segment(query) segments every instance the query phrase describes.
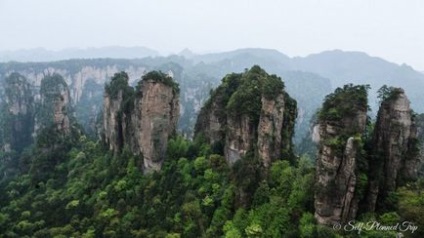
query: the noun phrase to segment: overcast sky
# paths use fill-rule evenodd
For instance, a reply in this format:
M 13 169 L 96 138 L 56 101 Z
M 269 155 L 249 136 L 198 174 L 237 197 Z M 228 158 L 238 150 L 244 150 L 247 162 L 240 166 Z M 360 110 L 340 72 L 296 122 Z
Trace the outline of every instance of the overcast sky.
M 41 47 L 53 50 L 76 47 L 80 48 L 110 46 L 144 46 L 155 49 L 163 53 L 178 52 L 185 48 L 198 52 L 224 51 L 248 47 L 274 48 L 290 56 L 304 56 L 326 50 L 335 49 L 362 51 L 374 56 L 378 56 L 399 64 L 406 63 L 419 70 L 424 70 L 424 1 L 420 0 L 258 0 L 68 0 L 0 0 L 0 50 L 11 50 Z

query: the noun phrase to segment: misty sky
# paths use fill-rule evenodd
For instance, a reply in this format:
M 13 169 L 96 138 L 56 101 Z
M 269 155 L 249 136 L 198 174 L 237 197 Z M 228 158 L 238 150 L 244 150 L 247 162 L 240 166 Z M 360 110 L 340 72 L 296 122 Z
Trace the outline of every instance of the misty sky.
M 362 51 L 374 56 L 378 56 L 397 63 L 406 63 L 419 70 L 424 70 L 424 1 L 418 0 L 255 0 L 113 0 L 0 0 L 0 51 L 41 47 L 53 50 L 75 47 L 80 48 L 110 46 L 144 46 L 155 49 L 163 53 L 178 52 L 185 48 L 189 48 L 196 52 L 222 51 L 248 47 L 274 48 L 290 56 L 302 56 L 326 50 L 336 49 Z

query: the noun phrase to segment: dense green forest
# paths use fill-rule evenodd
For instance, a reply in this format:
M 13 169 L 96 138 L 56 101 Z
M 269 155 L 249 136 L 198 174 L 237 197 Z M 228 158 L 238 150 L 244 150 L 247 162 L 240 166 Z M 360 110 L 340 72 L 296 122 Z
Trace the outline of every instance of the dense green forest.
M 0 182 L 0 237 L 196 237 L 348 237 L 395 237 L 399 230 L 385 231 L 367 228 L 369 222 L 374 221 L 387 225 L 408 221 L 412 222 L 419 230 L 402 232 L 407 237 L 424 237 L 424 231 L 424 181 L 422 177 L 415 182 L 407 182 L 390 195 L 392 207 L 372 213 L 362 212 L 352 226 L 341 224 L 342 228 L 318 225 L 314 217 L 315 166 L 313 157 L 287 154 L 272 163 L 265 173 L 257 154 L 249 153 L 230 167 L 222 153 L 218 153 L 200 136 L 191 140 L 177 134 L 169 140 L 165 161 L 160 171 L 144 174 L 140 166 L 142 157 L 133 155 L 127 145 L 118 153 L 110 152 L 103 142 L 85 135 L 80 126 L 73 122 L 69 133 L 63 133 L 55 126 L 46 126 L 38 134 L 34 143 L 19 151 L 13 155 L 1 153 L 0 171 L 2 175 Z M 347 100 L 353 100 L 346 91 L 351 89 L 366 90 L 365 86 L 347 86 L 338 90 L 328 96 L 318 117 L 337 121 L 357 104 L 342 104 Z M 242 98 L 227 104 L 227 113 L 236 113 L 240 110 L 250 110 L 246 113 L 259 113 L 249 109 L 249 103 L 258 96 L 258 88 L 253 79 L 250 84 L 244 84 L 246 95 L 235 95 Z M 279 77 L 272 76 L 273 82 L 263 89 L 269 98 L 285 86 Z M 122 85 L 117 81 L 105 88 L 113 95 Z M 5 176 L 6 166 L 15 166 L 16 176 Z M 59 86 L 64 84 L 62 77 L 54 76 L 43 82 L 59 81 Z M 40 107 L 40 115 L 50 115 L 51 110 Z M 223 84 L 236 74 L 230 74 L 223 78 Z M 365 102 L 366 107 L 366 98 L 360 97 L 359 102 Z M 177 88 L 175 82 L 165 82 Z M 16 162 L 11 164 L 4 162 L 12 159 Z M 260 105 L 256 105 L 255 109 L 260 110 Z

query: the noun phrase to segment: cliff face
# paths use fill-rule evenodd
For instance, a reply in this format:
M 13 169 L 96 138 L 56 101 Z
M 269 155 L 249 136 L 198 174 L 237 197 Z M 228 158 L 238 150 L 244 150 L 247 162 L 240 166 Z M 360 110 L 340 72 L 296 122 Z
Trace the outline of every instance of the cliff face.
M 213 145 L 217 145 L 222 143 L 225 139 L 225 134 L 223 130 L 226 123 L 225 118 L 221 117 L 219 114 L 222 109 L 216 102 L 210 102 L 210 104 L 204 109 L 200 111 L 196 124 L 195 129 L 196 133 L 203 133 L 209 144 Z
M 5 101 L 8 105 L 8 111 L 13 115 L 20 115 L 18 114 L 26 115 L 30 109 L 32 105 L 33 101 L 32 99 L 30 86 L 26 78 L 19 74 L 13 73 L 5 80 L 6 84 L 5 90 L 6 94 Z
M 124 69 L 129 75 L 131 82 L 138 78 L 146 71 L 146 67 L 129 65 L 124 67 L 117 64 L 104 64 L 108 62 L 98 60 L 98 65 L 89 65 L 95 63 L 84 61 L 85 65 L 78 64 L 77 60 L 67 62 L 67 65 L 53 66 L 40 64 L 38 68 L 34 67 L 29 67 L 23 70 L 15 70 L 27 78 L 31 84 L 37 87 L 41 86 L 41 82 L 44 77 L 49 75 L 58 74 L 62 76 L 69 88 L 70 93 L 72 100 L 72 104 L 75 105 L 81 98 L 84 90 L 85 84 L 88 80 L 92 80 L 97 84 L 101 85 L 114 75 L 114 73 Z M 13 72 L 8 72 L 5 74 L 9 74 Z
M 356 213 L 358 209 L 358 202 L 359 198 L 355 197 L 355 193 L 357 182 L 357 167 L 360 145 L 361 136 L 365 129 L 367 117 L 367 89 L 363 86 L 346 86 L 342 89 L 338 89 L 335 93 L 328 96 L 320 113 L 318 129 L 319 133 L 314 138 L 319 141 L 319 149 L 317 157 L 316 174 L 315 211 L 315 217 L 319 224 L 331 224 L 335 222 L 340 222 L 344 223 L 356 217 Z
M 62 144 L 62 140 L 73 132 L 78 133 L 78 130 L 73 126 L 74 120 L 70 103 L 70 92 L 64 79 L 59 74 L 48 75 L 42 79 L 39 92 L 37 92 L 39 99 L 35 100 L 36 95 L 34 95 L 32 85 L 27 81 L 25 77 L 17 73 L 13 73 L 4 81 L 4 100 L 1 105 L 2 112 L 0 116 L 0 121 L 1 127 L 0 132 L 1 136 L 0 140 L 4 152 L 16 152 L 16 156 L 20 154 L 24 148 L 32 144 L 35 137 L 38 147 L 44 149 L 45 151 L 57 148 Z
M 2 150 L 7 153 L 12 151 L 19 152 L 25 147 L 31 144 L 34 124 L 34 104 L 33 97 L 30 86 L 26 78 L 19 74 L 14 73 L 5 79 L 4 86 L 4 100 L 1 104 L 1 117 L 0 121 L 1 125 L 0 132 L 1 136 L 0 140 L 2 145 Z
M 255 124 L 251 123 L 251 119 L 246 115 L 244 115 L 239 118 L 233 118 L 231 117 L 227 119 L 227 131 L 225 139 L 225 143 L 224 154 L 226 159 L 229 164 L 234 164 L 238 160 L 245 156 L 248 151 L 252 149 L 254 142 L 256 131 Z
M 164 159 L 167 147 L 168 140 L 171 135 L 175 134 L 179 115 L 179 100 L 178 96 L 173 88 L 162 83 L 147 78 L 141 82 L 141 86 L 138 92 L 140 96 L 136 98 L 135 107 L 135 114 L 132 115 L 132 119 L 135 130 L 135 135 L 137 146 L 143 155 L 144 161 L 144 168 L 146 171 L 155 170 L 159 170 Z
M 122 142 L 122 127 L 118 122 L 122 122 L 119 118 L 121 110 L 122 100 L 122 94 L 124 93 L 120 89 L 116 98 L 113 98 L 107 93 L 104 94 L 103 112 L 103 126 L 104 140 L 107 145 L 109 145 L 109 150 L 116 151 L 121 150 Z
M 415 116 L 414 119 L 417 129 L 417 135 L 419 150 L 419 154 L 418 156 L 419 160 L 417 166 L 414 166 L 418 168 L 417 171 L 417 175 L 419 176 L 423 176 L 424 174 L 424 114 L 422 113 Z
M 202 73 L 189 73 L 182 67 L 169 58 L 163 62 L 150 59 L 137 60 L 119 59 L 79 59 L 54 62 L 32 63 L 14 63 L 0 64 L 0 81 L 13 72 L 17 72 L 26 77 L 32 86 L 33 92 L 36 101 L 40 100 L 39 89 L 43 77 L 56 73 L 62 75 L 69 88 L 71 99 L 71 104 L 75 111 L 75 116 L 78 121 L 84 128 L 86 133 L 93 138 L 100 135 L 102 121 L 101 117 L 102 111 L 104 84 L 117 72 L 123 71 L 127 73 L 129 77 L 129 85 L 134 86 L 141 76 L 154 69 L 173 74 L 174 80 L 180 84 L 180 110 L 181 118 L 179 121 L 178 129 L 186 136 L 193 137 L 193 128 L 199 111 L 204 102 L 207 97 L 212 85 L 218 83 L 216 76 L 212 77 Z
M 36 115 L 36 134 L 38 130 L 39 130 L 53 126 L 59 133 L 63 133 L 64 135 L 69 134 L 70 130 L 71 104 L 70 106 L 70 93 L 66 83 L 63 78 L 63 77 L 57 74 L 55 74 L 48 76 L 44 77 L 41 82 L 40 93 L 40 100 Z
M 128 86 L 128 75 L 124 72 L 115 74 L 111 82 L 107 87 L 104 98 L 103 131 L 104 142 L 108 145 L 110 150 L 117 152 L 121 151 L 124 145 L 128 145 L 130 150 L 135 154 L 143 156 L 143 168 L 145 172 L 160 169 L 166 153 L 168 139 L 175 133 L 179 115 L 179 103 L 178 86 L 173 82 L 171 78 L 159 72 L 152 72 L 145 75 L 136 88 L 136 90 Z
M 258 128 L 258 151 L 259 155 L 262 159 L 265 167 L 269 167 L 274 157 L 275 158 L 279 158 L 281 155 L 281 150 L 280 146 L 284 143 L 282 142 L 283 136 L 281 132 L 283 131 L 283 126 L 288 127 L 289 125 L 284 124 L 284 113 L 289 113 L 284 111 L 285 104 L 284 95 L 280 93 L 275 100 L 270 100 L 263 96 L 261 97 L 262 105 L 260 118 Z
M 416 179 L 420 156 L 417 135 L 417 129 L 408 100 L 403 90 L 399 88 L 390 88 L 380 89 L 382 101 L 375 125 L 374 130 L 364 134 L 367 120 L 366 86 L 345 85 L 343 89 L 339 88 L 336 92 L 327 96 L 319 116 L 319 125 L 313 128 L 315 132 L 314 138 L 319 144 L 316 172 L 315 215 L 319 224 L 331 224 L 337 222 L 345 223 L 356 218 L 359 200 L 365 212 L 373 212 L 377 210 L 389 208 L 394 205 L 388 197 L 400 185 L 406 181 Z
M 35 101 L 39 103 L 41 95 L 39 93 L 43 78 L 50 75 L 57 74 L 61 75 L 68 86 L 70 104 L 75 110 L 75 116 L 88 134 L 94 137 L 98 132 L 96 122 L 101 111 L 101 107 L 103 99 L 103 86 L 105 82 L 113 76 L 115 72 L 122 70 L 128 72 L 130 83 L 134 83 L 142 75 L 146 72 L 147 68 L 143 64 L 137 63 L 133 63 L 129 60 L 117 60 L 98 59 L 94 60 L 71 60 L 59 62 L 43 63 L 32 63 L 23 68 L 20 64 L 13 65 L 6 71 L 0 72 L 0 82 L 2 76 L 9 75 L 15 71 L 27 78 L 31 86 Z
M 394 192 L 398 185 L 406 180 L 416 179 L 419 160 L 419 151 L 417 141 L 417 132 L 409 101 L 405 94 L 403 89 L 397 88 L 392 88 L 390 94 L 381 104 L 379 111 L 373 137 L 373 156 L 370 162 L 370 170 L 376 176 L 371 176 L 370 180 L 368 198 L 368 209 L 373 212 L 378 205 L 383 205 L 385 199 L 390 192 Z
M 222 80 L 222 84 L 214 91 L 213 91 L 209 100 L 201 110 L 196 124 L 195 131 L 195 136 L 203 136 L 210 145 L 211 143 L 213 152 L 218 153 L 223 153 L 228 163 L 232 164 L 239 160 L 251 152 L 260 158 L 264 167 L 268 167 L 274 161 L 281 158 L 282 154 L 285 152 L 290 155 L 292 149 L 291 138 L 294 127 L 294 121 L 297 113 L 296 106 L 296 102 L 287 95 L 283 90 L 284 86 L 280 78 L 274 75 L 269 75 L 258 66 L 254 66 L 252 69 L 241 74 L 229 74 Z

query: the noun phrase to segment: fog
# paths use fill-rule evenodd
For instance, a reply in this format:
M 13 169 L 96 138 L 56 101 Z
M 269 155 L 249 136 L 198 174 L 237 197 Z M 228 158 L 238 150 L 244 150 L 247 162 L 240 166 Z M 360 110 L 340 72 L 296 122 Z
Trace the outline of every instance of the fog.
M 186 48 L 199 53 L 231 50 L 248 47 L 274 48 L 290 56 L 302 56 L 326 50 L 335 49 L 362 51 L 374 56 L 378 56 L 399 64 L 406 63 L 419 70 L 424 70 L 424 27 L 424 1 L 416 0 L 403 1 L 393 0 L 357 0 L 353 1 L 327 0 L 307 0 L 289 1 L 267 0 L 260 1 L 246 0 L 225 1 L 221 0 L 157 0 L 153 1 L 135 0 L 116 1 L 110 0 L 18 0 L 0 0 L 0 51 L 36 48 L 40 47 L 52 50 L 68 48 L 79 48 L 113 46 L 144 46 L 157 50 L 163 54 L 176 53 Z

